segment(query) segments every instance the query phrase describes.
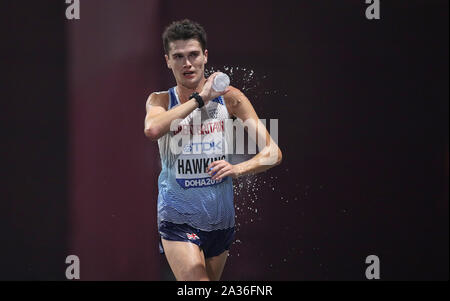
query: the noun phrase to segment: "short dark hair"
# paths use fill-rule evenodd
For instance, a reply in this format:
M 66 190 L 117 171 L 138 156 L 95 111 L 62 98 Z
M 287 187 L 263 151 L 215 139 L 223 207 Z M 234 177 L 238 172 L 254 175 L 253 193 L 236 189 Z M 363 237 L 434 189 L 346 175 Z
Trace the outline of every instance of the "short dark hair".
M 203 27 L 199 24 L 195 22 L 188 19 L 184 19 L 184 20 L 172 22 L 169 26 L 167 26 L 162 35 L 164 50 L 167 55 L 169 54 L 170 47 L 169 43 L 178 40 L 185 40 L 194 39 L 198 40 L 204 53 L 206 46 L 207 38 L 206 33 Z

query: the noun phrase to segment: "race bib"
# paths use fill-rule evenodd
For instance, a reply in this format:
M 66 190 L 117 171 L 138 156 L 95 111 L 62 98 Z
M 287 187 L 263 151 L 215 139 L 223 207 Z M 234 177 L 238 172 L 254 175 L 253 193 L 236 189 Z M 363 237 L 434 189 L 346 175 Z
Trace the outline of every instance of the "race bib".
M 228 149 L 228 145 L 233 145 L 226 141 L 224 134 L 225 128 L 224 120 L 208 119 L 208 117 L 217 115 L 217 102 L 209 106 L 208 116 L 202 116 L 202 114 L 206 114 L 206 110 L 199 110 L 193 111 L 191 115 L 181 122 L 174 132 L 172 139 L 172 152 L 180 154 L 174 163 L 175 174 L 177 183 L 182 187 L 186 189 L 204 187 L 218 184 L 224 181 L 224 179 L 216 180 L 212 180 L 208 172 L 207 167 L 213 162 L 219 160 L 225 160 Z
M 176 180 L 180 186 L 186 189 L 191 188 L 195 188 L 209 186 L 221 183 L 224 179 L 217 180 L 213 180 L 207 172 L 208 172 L 207 168 L 211 162 L 219 160 L 223 160 L 227 157 L 225 155 L 217 156 L 210 156 L 188 155 L 180 155 L 177 160 L 175 164 L 176 172 Z

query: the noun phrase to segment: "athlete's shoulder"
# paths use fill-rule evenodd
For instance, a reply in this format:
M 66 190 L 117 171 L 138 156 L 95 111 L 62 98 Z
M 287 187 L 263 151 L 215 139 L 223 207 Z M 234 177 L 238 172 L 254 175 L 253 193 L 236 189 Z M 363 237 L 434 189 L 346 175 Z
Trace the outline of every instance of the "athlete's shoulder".
M 229 92 L 227 92 L 224 96 L 226 102 L 233 107 L 238 105 L 243 102 L 243 101 L 248 100 L 244 93 L 237 88 L 233 87 L 234 86 L 229 86 Z
M 244 102 L 249 102 L 248 98 L 244 95 L 244 93 L 237 88 L 232 86 L 229 86 L 229 92 L 227 92 L 224 96 L 227 107 L 230 112 L 232 112 Z
M 168 108 L 169 98 L 169 92 L 167 91 L 160 91 L 158 92 L 154 92 L 150 94 L 147 100 L 147 106 L 151 105 L 152 106 L 161 106 L 167 109 Z

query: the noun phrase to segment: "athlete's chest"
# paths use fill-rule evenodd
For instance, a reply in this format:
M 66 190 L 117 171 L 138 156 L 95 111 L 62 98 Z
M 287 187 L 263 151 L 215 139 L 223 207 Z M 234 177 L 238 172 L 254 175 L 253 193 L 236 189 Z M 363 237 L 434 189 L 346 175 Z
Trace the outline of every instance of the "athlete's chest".
M 217 134 L 225 132 L 225 122 L 229 119 L 229 115 L 225 105 L 218 101 L 211 101 L 202 108 L 194 109 L 187 117 L 180 121 L 181 120 L 176 121 L 176 126 L 171 126 L 171 138 L 180 135 L 186 135 L 190 136 L 195 135 L 200 135 L 200 136 Z

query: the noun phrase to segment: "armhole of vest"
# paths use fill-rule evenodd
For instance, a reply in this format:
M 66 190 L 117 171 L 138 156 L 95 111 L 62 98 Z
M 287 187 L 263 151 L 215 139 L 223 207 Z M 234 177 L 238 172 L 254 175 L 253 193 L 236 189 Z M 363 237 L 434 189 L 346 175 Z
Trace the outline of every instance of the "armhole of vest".
M 168 110 L 169 110 L 179 104 L 179 100 L 176 94 L 175 87 L 173 87 L 168 90 L 169 99 L 168 106 Z
M 222 94 L 220 97 L 219 95 L 219 98 L 221 102 L 221 103 L 225 108 L 226 112 L 227 110 L 228 117 L 229 119 L 233 119 L 234 115 L 233 117 L 228 110 L 226 100 L 225 102 L 225 98 Z

